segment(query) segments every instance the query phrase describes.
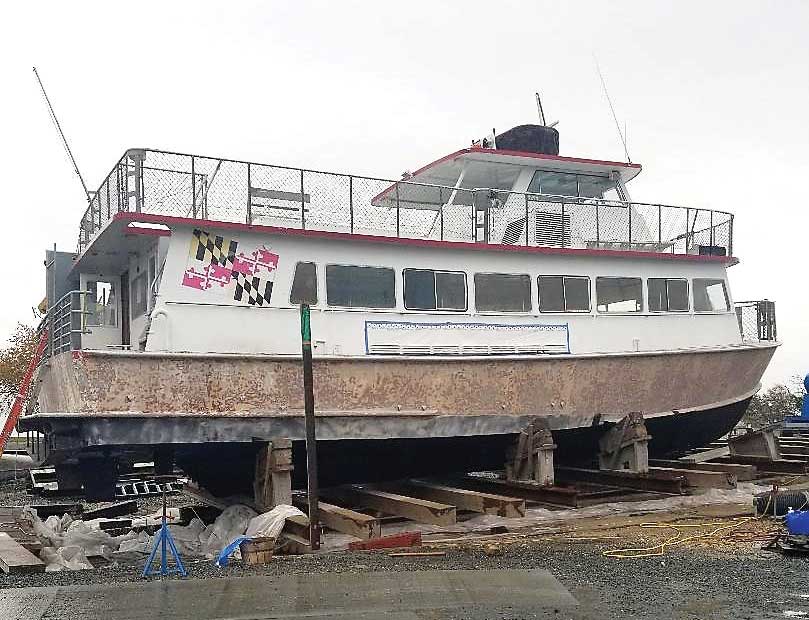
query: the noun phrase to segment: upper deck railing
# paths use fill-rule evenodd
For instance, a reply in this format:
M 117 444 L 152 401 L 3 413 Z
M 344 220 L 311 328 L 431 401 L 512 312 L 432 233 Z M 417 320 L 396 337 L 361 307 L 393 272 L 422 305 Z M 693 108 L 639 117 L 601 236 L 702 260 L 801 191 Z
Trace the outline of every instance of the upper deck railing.
M 116 213 L 124 211 L 315 230 L 405 238 L 527 246 L 628 250 L 678 254 L 732 255 L 733 215 L 725 212 L 657 204 L 526 193 L 487 188 L 461 188 L 424 184 L 405 179 L 396 181 L 152 150 L 133 149 L 124 154 L 95 194 L 82 219 L 77 249 L 81 253 Z

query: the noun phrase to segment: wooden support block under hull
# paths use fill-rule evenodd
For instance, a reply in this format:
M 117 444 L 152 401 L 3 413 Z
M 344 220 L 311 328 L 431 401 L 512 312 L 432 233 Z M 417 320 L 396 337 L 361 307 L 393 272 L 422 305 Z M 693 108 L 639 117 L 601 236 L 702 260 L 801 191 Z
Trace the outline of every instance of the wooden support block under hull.
M 8 574 L 24 574 L 41 572 L 45 572 L 45 564 L 38 558 L 14 540 L 11 536 L 4 532 L 0 532 L 0 570 Z
M 719 472 L 696 469 L 661 467 L 649 467 L 649 474 L 657 477 L 684 478 L 686 486 L 702 488 L 733 489 L 737 488 L 737 478 L 735 474 L 727 472 Z
M 691 469 L 718 472 L 725 472 L 735 474 L 738 481 L 749 481 L 754 480 L 757 476 L 757 471 L 755 465 L 747 465 L 727 463 L 716 463 L 712 462 L 694 463 L 685 462 L 681 460 L 659 460 L 655 459 L 650 461 L 650 466 L 655 467 L 661 467 Z
M 456 508 L 483 514 L 489 514 L 507 517 L 521 517 L 525 515 L 525 499 L 448 486 L 441 485 L 419 480 L 410 480 L 405 483 L 405 491 L 421 498 L 456 506 Z
M 383 491 L 359 485 L 350 485 L 339 490 L 345 491 L 348 496 L 367 507 L 389 514 L 399 516 L 419 522 L 440 525 L 452 525 L 456 523 L 456 510 L 455 506 Z
M 322 525 L 336 531 L 354 536 L 361 539 L 369 539 L 381 537 L 381 522 L 378 518 L 332 504 L 324 502 L 318 502 L 319 519 Z M 307 506 L 306 496 L 294 496 L 293 504 L 304 510 Z

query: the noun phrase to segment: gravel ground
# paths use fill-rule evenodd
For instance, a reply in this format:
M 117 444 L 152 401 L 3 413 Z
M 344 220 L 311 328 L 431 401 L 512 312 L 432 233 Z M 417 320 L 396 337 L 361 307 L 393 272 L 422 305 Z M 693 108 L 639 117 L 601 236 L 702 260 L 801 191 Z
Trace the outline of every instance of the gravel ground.
M 304 556 L 276 556 L 267 566 L 247 567 L 236 561 L 226 569 L 217 569 L 210 560 L 184 559 L 191 579 L 237 578 L 248 576 L 267 576 L 345 572 L 358 573 L 380 571 L 483 569 L 548 569 L 581 604 L 574 611 L 558 616 L 584 620 L 606 618 L 714 618 L 721 619 L 809 617 L 809 589 L 806 585 L 809 559 L 791 558 L 758 549 L 759 545 L 717 541 L 715 546 L 699 543 L 668 551 L 661 557 L 626 559 L 604 557 L 604 549 L 658 543 L 662 534 L 630 527 L 608 532 L 628 537 L 620 540 L 581 541 L 575 543 L 551 536 L 521 539 L 497 544 L 464 544 L 446 547 L 444 557 L 390 558 L 385 551 L 367 552 L 338 552 Z M 0 575 L 0 589 L 43 586 L 64 586 L 139 582 L 145 557 L 132 562 L 103 565 L 91 570 L 18 576 Z M 26 492 L 25 480 L 0 482 L 2 505 L 80 501 L 88 508 L 95 506 L 79 497 L 33 497 Z M 139 500 L 139 514 L 153 513 L 162 506 L 160 497 Z M 183 494 L 170 498 L 174 506 L 194 502 Z M 764 530 L 772 527 L 771 522 L 762 521 L 752 524 Z
M 314 556 L 276 556 L 269 565 L 246 567 L 237 562 L 225 569 L 218 569 L 209 561 L 188 561 L 189 578 L 216 578 L 307 573 L 516 568 L 542 568 L 551 571 L 581 604 L 569 617 L 590 620 L 607 617 L 668 618 L 713 618 L 722 619 L 798 617 L 809 614 L 809 591 L 805 585 L 809 561 L 760 551 L 731 554 L 699 549 L 670 552 L 663 557 L 635 559 L 604 558 L 600 544 L 565 544 L 557 542 L 533 541 L 509 545 L 492 555 L 481 549 L 449 549 L 444 557 L 391 558 L 384 552 L 331 553 Z M 139 580 L 140 564 L 118 564 L 85 571 L 19 576 L 0 576 L 0 588 L 123 583 Z

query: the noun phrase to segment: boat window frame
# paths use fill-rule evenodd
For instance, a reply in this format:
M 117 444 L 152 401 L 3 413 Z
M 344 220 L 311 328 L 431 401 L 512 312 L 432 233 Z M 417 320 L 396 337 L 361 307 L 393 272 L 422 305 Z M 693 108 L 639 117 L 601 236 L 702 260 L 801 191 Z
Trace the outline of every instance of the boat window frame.
M 473 277 L 475 292 L 475 312 L 480 313 L 516 315 L 514 314 L 528 315 L 533 314 L 534 307 L 533 300 L 533 287 L 532 283 L 533 279 L 530 274 L 524 273 L 483 272 L 473 272 Z M 488 276 L 509 276 L 513 277 L 526 278 L 528 283 L 528 300 L 529 302 L 527 310 L 490 310 L 486 309 L 482 310 L 478 308 L 478 288 L 477 275 Z
M 296 306 L 301 305 L 305 303 L 310 306 L 318 305 L 320 299 L 319 294 L 319 288 L 318 265 L 315 261 L 296 261 L 292 274 L 289 290 L 289 303 Z M 315 296 L 314 295 L 315 302 L 297 302 L 292 299 L 298 267 L 303 264 L 309 264 L 314 266 L 314 290 Z
M 646 277 L 646 291 L 648 312 L 656 314 L 663 314 L 667 313 L 678 314 L 686 314 L 691 312 L 691 287 L 688 278 L 684 277 L 671 278 L 667 277 Z M 680 310 L 671 310 L 670 305 L 669 282 L 673 281 L 680 282 L 685 282 L 686 286 L 686 302 L 687 308 Z M 661 280 L 665 281 L 666 301 L 666 309 L 652 310 L 651 303 L 652 296 L 649 289 L 649 280 Z
M 643 314 L 646 304 L 644 297 L 644 291 L 643 278 L 638 276 L 596 276 L 596 303 L 595 307 L 598 314 L 607 315 L 638 315 Z M 638 280 L 640 285 L 640 307 L 635 310 L 622 310 L 612 311 L 599 309 L 599 305 L 598 284 L 599 280 L 617 280 L 623 280 L 627 279 L 634 280 Z
M 395 310 L 398 306 L 396 279 L 396 268 L 376 265 L 366 265 L 335 263 L 327 263 L 324 267 L 324 285 L 326 289 L 325 304 L 327 308 L 356 309 L 376 310 L 386 311 Z M 391 272 L 393 276 L 393 303 L 389 306 L 377 306 L 357 305 L 349 306 L 337 304 L 330 304 L 328 297 L 328 271 L 329 267 L 365 268 L 386 270 Z
M 576 170 L 573 171 L 543 168 L 535 168 L 530 180 L 526 188 L 526 193 L 531 194 L 537 194 L 542 195 L 547 193 L 542 190 L 541 176 L 540 179 L 538 191 L 530 189 L 537 175 L 546 174 L 558 174 L 571 175 L 575 177 L 576 191 L 576 195 L 571 195 L 552 193 L 549 195 L 556 195 L 574 198 L 584 198 L 610 200 L 604 197 L 611 189 L 617 191 L 619 180 L 613 178 L 609 173 L 603 174 L 592 172 L 583 172 Z M 581 184 L 580 177 L 589 177 L 593 178 L 604 179 L 613 184 L 611 187 L 604 191 L 600 197 L 584 196 L 581 195 Z
M 469 293 L 467 275 L 466 271 L 457 271 L 441 269 L 421 268 L 411 267 L 402 269 L 402 303 L 405 310 L 416 312 L 441 312 L 464 313 L 468 312 L 469 306 Z M 435 307 L 431 309 L 417 308 L 412 308 L 407 306 L 406 285 L 406 273 L 409 271 L 428 271 L 433 273 L 433 290 L 435 302 Z M 463 275 L 464 291 L 464 308 L 447 308 L 438 306 L 438 301 L 437 280 L 434 276 L 439 273 L 457 275 Z
M 537 308 L 539 313 L 550 314 L 556 313 L 588 314 L 592 312 L 593 306 L 592 301 L 593 301 L 591 277 L 587 275 L 557 274 L 542 274 L 536 276 L 537 290 Z M 563 282 L 562 286 L 564 310 L 542 310 L 542 298 L 540 292 L 540 287 L 539 282 L 540 278 L 562 278 Z M 587 281 L 588 301 L 588 308 L 585 310 L 569 310 L 567 307 L 567 293 L 565 284 L 567 278 L 574 279 L 583 279 Z
M 692 278 L 691 285 L 694 313 L 699 314 L 726 314 L 733 311 L 733 306 L 728 288 L 726 279 L 717 277 L 715 278 Z M 725 302 L 725 309 L 715 310 L 702 310 L 697 308 L 696 298 L 695 294 L 697 281 L 710 281 L 720 283 L 722 284 Z

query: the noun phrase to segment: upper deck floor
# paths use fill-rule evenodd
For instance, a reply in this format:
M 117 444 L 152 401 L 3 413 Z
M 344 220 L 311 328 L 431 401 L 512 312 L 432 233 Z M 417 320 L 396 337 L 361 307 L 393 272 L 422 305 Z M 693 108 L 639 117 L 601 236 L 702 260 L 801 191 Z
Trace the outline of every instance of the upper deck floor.
M 470 147 L 457 151 L 398 181 L 146 149 L 129 149 L 119 160 L 94 195 L 81 220 L 77 250 L 81 255 L 118 212 L 131 212 L 215 221 L 392 238 L 487 244 L 493 246 L 557 248 L 680 256 L 688 254 L 733 263 L 733 214 L 720 211 L 630 201 L 624 184 L 640 171 L 638 165 Z

